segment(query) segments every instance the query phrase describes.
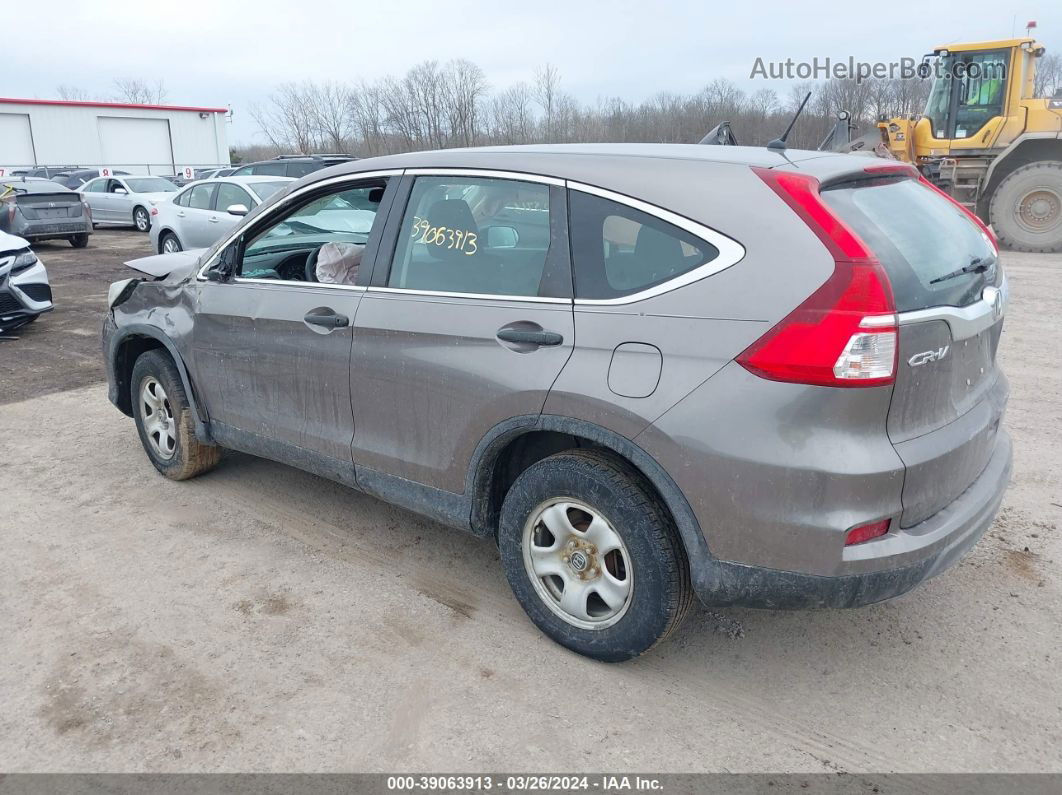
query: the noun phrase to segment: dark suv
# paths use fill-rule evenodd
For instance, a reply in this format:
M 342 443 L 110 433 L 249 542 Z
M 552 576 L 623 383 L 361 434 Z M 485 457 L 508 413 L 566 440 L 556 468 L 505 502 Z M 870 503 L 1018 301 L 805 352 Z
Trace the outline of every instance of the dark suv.
M 230 176 L 246 176 L 250 175 L 267 176 L 284 176 L 298 178 L 327 167 L 356 160 L 356 157 L 342 154 L 321 154 L 319 155 L 282 155 L 269 160 L 242 165 L 231 172 Z
M 647 650 L 676 627 L 696 594 L 705 604 L 771 607 L 858 606 L 897 596 L 955 563 L 991 524 L 1008 482 L 1012 448 L 1002 425 L 1008 383 L 996 363 L 1007 287 L 992 235 L 976 217 L 925 181 L 913 167 L 849 155 L 732 147 L 661 145 L 586 145 L 427 152 L 368 159 L 293 183 L 256 208 L 210 249 L 149 257 L 128 264 L 150 278 L 113 284 L 103 334 L 112 401 L 134 420 L 148 458 L 164 476 L 182 480 L 212 468 L 223 446 L 286 462 L 496 541 L 511 588 L 533 621 L 558 643 L 601 660 L 622 660 Z

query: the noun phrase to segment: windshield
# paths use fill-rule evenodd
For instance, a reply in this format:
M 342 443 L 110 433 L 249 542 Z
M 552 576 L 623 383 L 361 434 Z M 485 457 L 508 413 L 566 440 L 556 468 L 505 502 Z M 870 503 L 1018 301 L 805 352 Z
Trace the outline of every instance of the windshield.
M 261 201 L 264 201 L 278 191 L 285 187 L 289 183 L 284 181 L 278 181 L 276 182 L 257 182 L 249 185 L 253 192 L 258 196 Z
M 131 192 L 136 193 L 169 192 L 173 192 L 178 189 L 174 184 L 162 178 L 156 177 L 146 177 L 144 178 L 127 178 L 126 182 Z
M 868 245 L 887 270 L 899 312 L 944 305 L 965 306 L 980 299 L 984 287 L 996 281 L 996 259 L 993 247 L 983 232 L 965 213 L 946 198 L 913 179 L 873 179 L 822 190 L 822 198 Z M 944 276 L 971 265 L 988 266 L 983 270 L 940 280 Z

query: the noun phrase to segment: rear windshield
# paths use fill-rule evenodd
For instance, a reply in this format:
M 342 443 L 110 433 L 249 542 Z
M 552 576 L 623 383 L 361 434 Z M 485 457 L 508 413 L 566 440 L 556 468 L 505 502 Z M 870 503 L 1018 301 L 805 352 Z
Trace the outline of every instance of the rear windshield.
M 824 189 L 821 194 L 824 201 L 869 245 L 888 273 L 899 312 L 944 305 L 965 306 L 979 300 L 984 287 L 996 281 L 996 260 L 992 247 L 982 231 L 955 205 L 929 188 L 912 179 L 874 179 Z M 971 264 L 989 266 L 982 272 L 972 272 L 933 282 Z

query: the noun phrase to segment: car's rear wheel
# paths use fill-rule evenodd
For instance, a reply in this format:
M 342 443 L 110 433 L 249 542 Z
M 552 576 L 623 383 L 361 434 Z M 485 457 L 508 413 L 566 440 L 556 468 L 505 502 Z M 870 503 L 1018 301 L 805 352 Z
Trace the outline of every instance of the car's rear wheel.
M 171 232 L 166 232 L 163 235 L 159 245 L 160 253 L 175 253 L 183 250 L 181 243 L 175 234 Z
M 141 355 L 134 364 L 130 385 L 134 419 L 144 449 L 155 468 L 169 479 L 184 480 L 212 469 L 220 459 L 220 448 L 202 443 L 195 436 L 192 412 L 179 373 L 169 355 L 161 350 L 151 350 Z
M 512 590 L 532 621 L 553 640 L 579 653 L 603 661 L 623 661 L 643 653 L 668 636 L 681 622 L 693 601 L 687 561 L 671 517 L 644 478 L 625 461 L 607 451 L 579 450 L 555 455 L 533 464 L 518 477 L 506 496 L 501 511 L 498 540 L 503 564 Z
M 134 209 L 133 216 L 133 222 L 136 229 L 141 232 L 147 232 L 150 228 L 150 217 L 146 209 L 142 207 L 138 207 Z
M 87 247 L 89 240 L 89 236 L 87 232 L 70 236 L 68 239 L 71 245 L 75 248 L 83 248 Z

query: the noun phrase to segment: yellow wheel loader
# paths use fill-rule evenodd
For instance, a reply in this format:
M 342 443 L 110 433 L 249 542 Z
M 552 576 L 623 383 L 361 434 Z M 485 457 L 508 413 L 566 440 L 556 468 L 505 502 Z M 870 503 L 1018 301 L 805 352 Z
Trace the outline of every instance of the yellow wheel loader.
M 883 120 L 878 125 L 883 146 L 876 147 L 878 153 L 915 164 L 929 180 L 990 224 L 1002 245 L 1019 251 L 1062 252 L 1062 91 L 1051 98 L 1035 98 L 1033 87 L 1037 60 L 1045 51 L 1032 37 L 939 46 L 918 66 L 922 77 L 935 76 L 925 110 L 921 116 Z

